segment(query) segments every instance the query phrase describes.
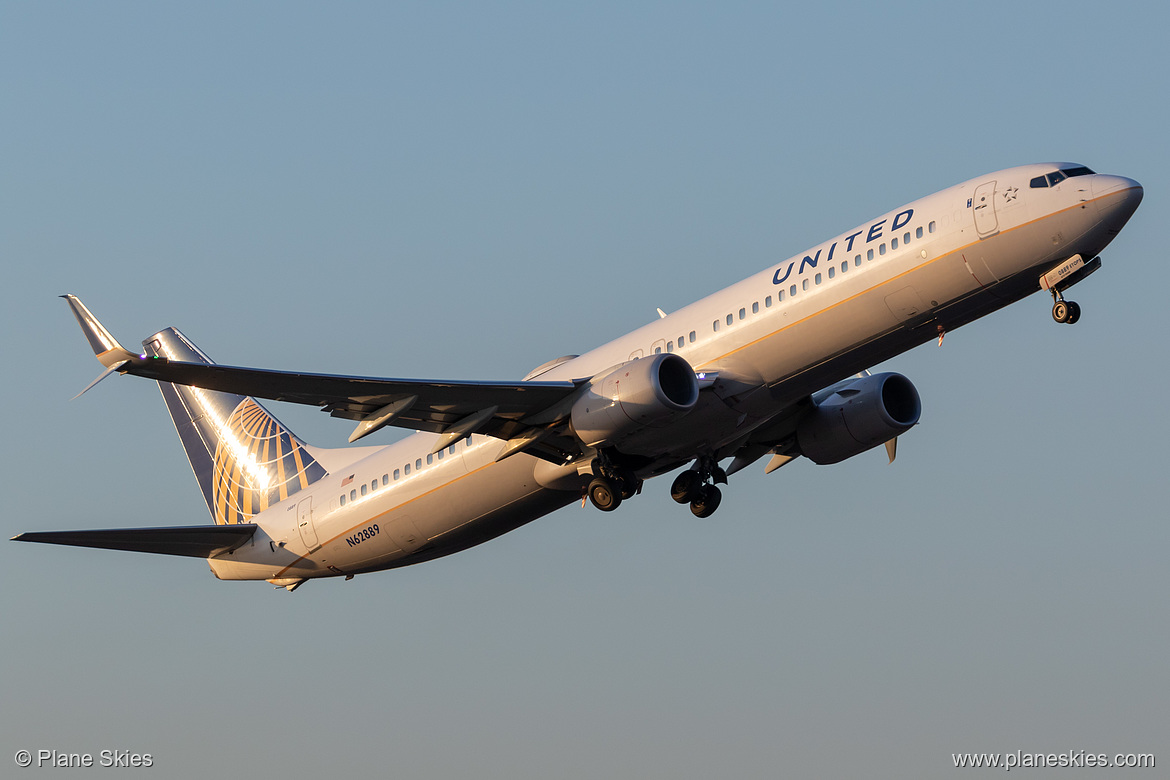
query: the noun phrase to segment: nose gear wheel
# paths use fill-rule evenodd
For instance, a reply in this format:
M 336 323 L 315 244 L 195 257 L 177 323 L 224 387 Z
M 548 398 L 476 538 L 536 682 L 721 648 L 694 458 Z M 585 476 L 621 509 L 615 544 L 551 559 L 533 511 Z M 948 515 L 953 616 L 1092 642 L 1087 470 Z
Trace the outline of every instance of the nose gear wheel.
M 1079 320 L 1081 312 L 1080 306 L 1075 302 L 1063 300 L 1062 296 L 1054 302 L 1052 313 L 1053 318 L 1057 323 L 1068 324 L 1074 324 Z

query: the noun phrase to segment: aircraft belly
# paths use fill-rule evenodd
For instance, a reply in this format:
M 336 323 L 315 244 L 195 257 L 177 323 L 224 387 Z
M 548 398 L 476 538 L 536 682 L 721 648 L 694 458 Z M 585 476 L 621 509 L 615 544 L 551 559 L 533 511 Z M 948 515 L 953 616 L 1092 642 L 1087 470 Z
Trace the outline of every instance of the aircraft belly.
M 579 500 L 579 494 L 530 485 L 529 492 L 517 497 L 512 497 L 510 501 L 493 506 L 490 510 L 433 539 L 431 548 L 420 552 L 419 557 L 403 561 L 400 566 L 448 555 L 484 543 Z
M 521 453 L 498 463 L 493 462 L 496 447 L 488 443 L 467 466 L 467 472 L 442 487 L 407 500 L 352 530 L 358 531 L 376 523 L 379 531 L 371 541 L 349 546 L 346 535 L 323 547 L 321 563 L 348 574 L 403 566 L 444 556 L 481 543 L 520 526 L 577 499 L 577 494 L 542 488 L 533 477 L 534 467 L 540 460 Z

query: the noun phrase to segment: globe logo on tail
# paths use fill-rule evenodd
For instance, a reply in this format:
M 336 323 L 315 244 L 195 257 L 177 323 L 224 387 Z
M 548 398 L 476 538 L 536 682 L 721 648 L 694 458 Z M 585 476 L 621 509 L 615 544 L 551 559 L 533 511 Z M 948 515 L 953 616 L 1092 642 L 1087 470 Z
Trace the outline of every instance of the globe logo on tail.
M 245 398 L 236 407 L 220 430 L 215 452 L 212 491 L 213 514 L 217 524 L 249 523 L 253 516 L 304 488 L 324 475 L 326 471 L 287 430 L 251 398 Z

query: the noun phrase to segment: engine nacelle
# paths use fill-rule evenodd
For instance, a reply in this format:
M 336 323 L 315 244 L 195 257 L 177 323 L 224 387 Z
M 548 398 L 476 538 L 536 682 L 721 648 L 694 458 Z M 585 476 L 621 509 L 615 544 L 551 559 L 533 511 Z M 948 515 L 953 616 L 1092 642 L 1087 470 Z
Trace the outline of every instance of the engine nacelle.
M 571 408 L 572 428 L 584 444 L 595 447 L 616 445 L 648 428 L 658 427 L 690 411 L 698 401 L 699 391 L 698 381 L 692 368 L 685 359 L 673 353 L 662 353 L 628 362 L 600 378 L 594 378 L 585 393 Z
M 921 406 L 919 394 L 909 379 L 897 373 L 883 373 L 860 378 L 838 387 L 801 421 L 797 428 L 797 443 L 802 454 L 818 465 L 834 464 L 881 444 L 908 430 L 919 421 Z

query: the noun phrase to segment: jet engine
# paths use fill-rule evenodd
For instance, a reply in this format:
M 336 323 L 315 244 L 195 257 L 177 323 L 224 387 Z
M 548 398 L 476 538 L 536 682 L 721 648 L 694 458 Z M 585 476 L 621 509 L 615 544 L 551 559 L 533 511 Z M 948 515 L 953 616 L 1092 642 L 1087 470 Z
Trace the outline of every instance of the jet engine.
M 905 377 L 896 373 L 882 373 L 852 380 L 829 389 L 827 397 L 817 402 L 815 408 L 799 424 L 796 431 L 797 443 L 802 454 L 818 465 L 835 464 L 887 441 L 905 432 L 918 423 L 921 411 L 920 397 L 914 385 Z
M 699 393 L 698 381 L 690 364 L 680 356 L 670 353 L 661 353 L 648 358 L 641 358 L 626 363 L 599 378 L 594 378 L 582 397 L 577 400 L 571 410 L 572 429 L 585 445 L 595 447 L 616 445 L 648 428 L 660 427 L 690 411 L 697 404 Z

